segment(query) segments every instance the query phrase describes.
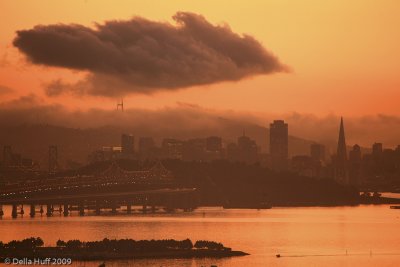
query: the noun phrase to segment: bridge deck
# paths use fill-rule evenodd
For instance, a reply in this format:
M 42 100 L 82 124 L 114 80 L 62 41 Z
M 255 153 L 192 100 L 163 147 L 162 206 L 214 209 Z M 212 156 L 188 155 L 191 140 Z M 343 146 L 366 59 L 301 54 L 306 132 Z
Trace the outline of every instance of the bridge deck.
M 104 193 L 83 194 L 71 195 L 54 195 L 46 196 L 28 197 L 16 198 L 0 199 L 0 205 L 9 205 L 26 203 L 33 204 L 39 204 L 51 202 L 51 203 L 58 204 L 58 203 L 62 204 L 66 202 L 83 200 L 120 199 L 124 199 L 137 196 L 146 195 L 158 195 L 181 194 L 190 193 L 196 191 L 196 188 L 177 188 L 173 189 L 165 188 L 164 189 L 160 189 L 137 191 L 120 192 Z

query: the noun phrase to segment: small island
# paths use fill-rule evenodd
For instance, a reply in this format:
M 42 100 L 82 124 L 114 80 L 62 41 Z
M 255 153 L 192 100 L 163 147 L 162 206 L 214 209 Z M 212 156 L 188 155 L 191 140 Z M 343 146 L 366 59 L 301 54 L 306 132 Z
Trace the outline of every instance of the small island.
M 18 241 L 14 240 L 7 243 L 0 242 L 0 259 L 2 262 L 7 258 L 45 259 L 46 258 L 68 258 L 72 260 L 88 261 L 93 260 L 135 259 L 152 258 L 204 258 L 206 257 L 217 258 L 237 256 L 244 256 L 250 254 L 240 251 L 234 251 L 218 242 L 201 240 L 196 241 L 194 245 L 190 239 L 187 239 L 179 241 L 171 239 L 163 240 L 137 240 L 129 239 L 111 240 L 106 238 L 100 241 L 89 241 L 85 242 L 78 240 L 70 240 L 68 241 L 58 240 L 55 246 L 45 246 L 42 239 L 34 237 Z

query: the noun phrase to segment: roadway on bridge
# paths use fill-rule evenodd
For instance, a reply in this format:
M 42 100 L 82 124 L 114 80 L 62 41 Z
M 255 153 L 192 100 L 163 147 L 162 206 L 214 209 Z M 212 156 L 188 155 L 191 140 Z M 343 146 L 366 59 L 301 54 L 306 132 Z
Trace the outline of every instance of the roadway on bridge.
M 122 198 L 126 198 L 144 195 L 158 195 L 181 194 L 190 193 L 196 191 L 196 188 L 177 188 L 173 189 L 167 188 L 162 189 L 138 191 L 103 193 L 84 194 L 74 195 L 64 195 L 48 196 L 28 197 L 18 198 L 0 199 L 0 204 L 7 205 L 28 203 L 31 204 L 39 204 L 51 202 L 55 204 L 62 204 L 66 202 L 84 200 L 90 200 L 109 199 L 116 198 L 114 199 Z

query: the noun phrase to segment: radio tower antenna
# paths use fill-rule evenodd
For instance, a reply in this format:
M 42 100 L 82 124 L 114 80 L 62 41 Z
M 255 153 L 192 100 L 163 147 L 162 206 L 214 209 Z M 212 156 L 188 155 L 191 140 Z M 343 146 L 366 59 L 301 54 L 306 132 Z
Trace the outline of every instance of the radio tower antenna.
M 121 98 L 121 101 L 117 103 L 117 110 L 120 110 L 121 108 L 121 111 L 124 111 L 124 107 L 123 98 Z

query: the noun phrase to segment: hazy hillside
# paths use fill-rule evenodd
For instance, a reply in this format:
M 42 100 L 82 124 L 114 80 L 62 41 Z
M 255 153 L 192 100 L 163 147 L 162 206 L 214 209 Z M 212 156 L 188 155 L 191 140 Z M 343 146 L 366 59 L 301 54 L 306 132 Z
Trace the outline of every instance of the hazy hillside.
M 245 134 L 256 141 L 261 147 L 264 152 L 268 151 L 269 129 L 253 124 L 233 121 L 221 118 L 216 118 L 218 127 L 212 129 L 207 127 L 192 129 L 179 125 L 167 129 L 154 127 L 143 127 L 143 125 L 127 125 L 126 127 L 108 126 L 96 128 L 80 129 L 68 128 L 50 125 L 25 125 L 4 127 L 0 128 L 0 146 L 11 145 L 14 153 L 21 153 L 23 156 L 30 157 L 39 162 L 43 167 L 47 165 L 47 153 L 49 145 L 54 144 L 58 146 L 60 164 L 65 164 L 66 160 L 73 160 L 81 162 L 86 162 L 88 154 L 94 150 L 104 146 L 119 145 L 121 133 L 132 133 L 135 137 L 137 142 L 139 136 L 153 136 L 158 146 L 160 145 L 162 138 L 166 137 L 184 139 L 214 135 L 221 136 L 225 143 L 235 141 L 245 130 Z M 312 142 L 296 137 L 290 136 L 289 141 L 289 153 L 292 155 L 309 153 L 309 146 Z

